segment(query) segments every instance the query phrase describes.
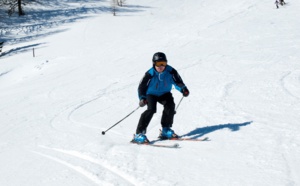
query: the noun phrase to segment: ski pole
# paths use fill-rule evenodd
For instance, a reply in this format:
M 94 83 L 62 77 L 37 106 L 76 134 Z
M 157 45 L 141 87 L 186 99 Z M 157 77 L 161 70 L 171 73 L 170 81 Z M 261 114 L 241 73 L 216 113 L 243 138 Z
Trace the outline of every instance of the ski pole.
M 183 95 L 179 102 L 175 110 L 175 115 L 178 108 L 184 97 Z
M 114 127 L 128 117 L 132 114 L 137 110 L 138 110 L 140 106 L 138 106 L 138 107 L 126 116 L 122 119 L 113 125 L 105 131 L 102 131 L 102 135 L 105 135 L 106 132 L 110 130 L 110 129 Z

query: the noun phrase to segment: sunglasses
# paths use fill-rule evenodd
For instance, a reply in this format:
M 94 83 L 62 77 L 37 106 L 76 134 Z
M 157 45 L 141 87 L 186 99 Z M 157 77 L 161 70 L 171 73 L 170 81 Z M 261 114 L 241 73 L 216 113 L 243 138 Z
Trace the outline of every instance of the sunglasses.
M 167 62 L 165 61 L 157 61 L 156 63 L 155 61 L 155 66 L 159 67 L 162 66 L 166 66 L 167 64 Z

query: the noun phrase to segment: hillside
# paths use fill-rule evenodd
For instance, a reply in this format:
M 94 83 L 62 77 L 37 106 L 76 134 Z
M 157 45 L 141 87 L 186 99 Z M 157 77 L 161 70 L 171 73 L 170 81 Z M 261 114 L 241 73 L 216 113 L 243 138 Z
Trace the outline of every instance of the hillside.
M 27 22 L 22 22 L 16 17 L 10 20 L 14 28 L 9 32 L 2 32 L 1 38 L 6 38 L 0 62 L 0 185 L 11 186 L 31 186 L 35 185 L 48 186 L 139 185 L 150 186 L 154 185 L 265 186 L 299 185 L 300 155 L 299 117 L 300 105 L 300 17 L 299 13 L 300 3 L 296 1 L 287 1 L 286 5 L 277 9 L 273 1 L 262 0 L 258 1 L 234 0 L 223 1 L 173 0 L 156 1 L 152 0 L 127 0 L 125 6 L 118 9 L 117 16 L 111 16 L 109 1 L 76 1 L 64 0 L 45 5 L 35 4 L 27 7 Z M 178 141 L 180 148 L 172 149 L 133 145 L 129 143 L 135 131 L 139 118 L 145 107 L 139 109 L 103 136 L 100 132 L 107 129 L 138 107 L 137 87 L 144 74 L 151 66 L 152 55 L 159 51 L 166 53 L 169 65 L 177 69 L 190 91 L 190 96 L 184 99 L 178 108 L 173 127 L 176 133 L 184 137 L 199 138 L 209 137 L 209 141 L 199 142 Z M 160 104 L 147 130 L 148 139 L 155 140 L 159 133 L 162 108 Z M 172 92 L 177 105 L 182 96 L 175 88 Z M 9 24 L 6 19 L 0 24 L 8 28 Z M 163 141 L 156 144 L 172 144 L 172 141 Z M 36 54 L 33 58 L 33 47 Z

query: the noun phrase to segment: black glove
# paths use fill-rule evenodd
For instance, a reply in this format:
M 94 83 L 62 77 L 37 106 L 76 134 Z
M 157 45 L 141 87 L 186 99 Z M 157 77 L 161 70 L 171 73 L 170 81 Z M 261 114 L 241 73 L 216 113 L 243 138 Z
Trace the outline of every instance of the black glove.
M 140 108 L 141 107 L 143 107 L 147 104 L 147 100 L 143 99 L 141 99 L 139 103 Z
M 189 95 L 189 91 L 185 86 L 182 90 L 182 93 L 184 97 L 190 96 Z

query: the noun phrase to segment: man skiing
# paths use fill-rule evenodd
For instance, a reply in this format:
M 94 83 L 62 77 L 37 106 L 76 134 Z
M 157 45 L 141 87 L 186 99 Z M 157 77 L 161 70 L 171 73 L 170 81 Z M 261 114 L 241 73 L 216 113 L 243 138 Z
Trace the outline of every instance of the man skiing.
M 167 64 L 167 59 L 165 54 L 161 52 L 158 52 L 153 55 L 152 63 L 153 61 L 153 67 L 148 70 L 145 74 L 140 83 L 138 87 L 138 94 L 140 102 L 139 103 L 140 107 L 147 105 L 147 110 L 142 113 L 137 126 L 136 133 L 132 141 L 134 143 L 150 143 L 146 136 L 146 130 L 153 116 L 156 111 L 157 102 L 163 105 L 164 107 L 161 120 L 162 129 L 159 138 L 164 139 L 178 138 L 178 135 L 171 129 L 175 112 L 175 105 L 173 97 L 171 91 L 173 84 L 177 90 L 179 90 L 186 98 L 189 94 L 189 91 L 178 73 L 175 69 Z
M 275 4 L 278 10 L 279 6 L 279 1 L 277 0 L 275 2 Z
M 287 4 L 283 1 L 285 0 L 279 0 L 279 3 L 283 6 L 285 4 Z

